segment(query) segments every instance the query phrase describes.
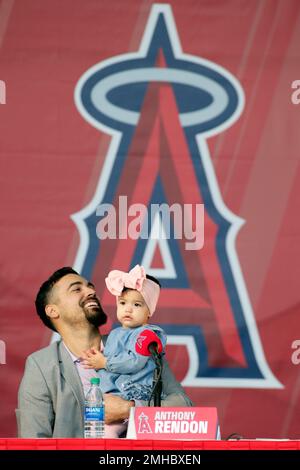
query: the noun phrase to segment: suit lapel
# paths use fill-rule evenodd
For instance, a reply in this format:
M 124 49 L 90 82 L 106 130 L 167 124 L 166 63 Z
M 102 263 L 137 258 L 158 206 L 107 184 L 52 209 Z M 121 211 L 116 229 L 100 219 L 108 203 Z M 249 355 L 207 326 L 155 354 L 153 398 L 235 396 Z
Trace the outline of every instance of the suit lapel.
M 84 405 L 84 395 L 83 388 L 76 366 L 73 361 L 70 355 L 64 346 L 62 340 L 59 345 L 59 357 L 61 373 L 71 388 L 83 413 Z

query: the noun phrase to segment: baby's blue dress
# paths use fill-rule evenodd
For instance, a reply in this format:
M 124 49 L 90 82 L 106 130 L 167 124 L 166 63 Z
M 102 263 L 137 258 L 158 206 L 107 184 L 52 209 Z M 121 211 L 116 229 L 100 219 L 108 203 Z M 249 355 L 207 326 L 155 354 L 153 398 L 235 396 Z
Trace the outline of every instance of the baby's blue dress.
M 131 329 L 127 328 L 119 327 L 111 331 L 107 339 L 104 351 L 104 355 L 107 359 L 106 369 L 102 369 L 97 372 L 100 378 L 100 386 L 103 393 L 111 393 L 118 395 L 127 400 L 149 400 L 152 388 L 153 380 L 153 373 L 155 368 L 155 364 L 151 356 L 144 356 L 136 352 L 136 345 L 137 339 L 141 332 L 145 330 L 152 330 L 160 339 L 164 349 L 166 344 L 166 336 L 163 330 L 159 326 L 147 324 L 143 326 Z

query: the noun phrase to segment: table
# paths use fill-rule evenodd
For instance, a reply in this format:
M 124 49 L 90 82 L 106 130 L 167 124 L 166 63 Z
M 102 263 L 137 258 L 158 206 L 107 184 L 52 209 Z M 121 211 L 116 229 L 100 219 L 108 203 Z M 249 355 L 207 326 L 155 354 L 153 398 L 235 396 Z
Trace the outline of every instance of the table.
M 300 440 L 237 440 L 224 441 L 206 440 L 199 441 L 155 440 L 112 439 L 76 439 L 72 438 L 50 439 L 30 439 L 8 438 L 6 439 L 0 439 L 0 450 L 150 450 L 232 450 L 300 450 Z

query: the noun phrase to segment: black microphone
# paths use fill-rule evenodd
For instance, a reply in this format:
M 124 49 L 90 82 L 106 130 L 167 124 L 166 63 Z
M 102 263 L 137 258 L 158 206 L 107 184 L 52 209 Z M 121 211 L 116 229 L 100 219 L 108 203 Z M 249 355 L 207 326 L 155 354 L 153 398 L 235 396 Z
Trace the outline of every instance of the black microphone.
M 160 358 L 160 353 L 162 352 L 163 348 L 162 342 L 157 334 L 151 330 L 143 330 L 138 337 L 135 346 L 136 352 L 142 355 L 147 356 L 153 356 L 154 360 Z
M 160 358 L 160 354 L 158 352 L 158 343 L 156 342 L 151 342 L 148 347 L 148 349 L 152 357 L 154 357 L 154 359 Z
M 154 370 L 153 379 L 153 388 L 148 402 L 148 406 L 150 406 L 151 399 L 153 395 L 154 401 L 154 406 L 161 407 L 162 380 L 161 382 L 162 368 L 162 358 L 160 354 L 163 350 L 163 346 L 161 341 L 157 334 L 154 331 L 145 329 L 141 332 L 136 341 L 135 349 L 137 353 L 146 356 L 151 356 L 156 366 Z

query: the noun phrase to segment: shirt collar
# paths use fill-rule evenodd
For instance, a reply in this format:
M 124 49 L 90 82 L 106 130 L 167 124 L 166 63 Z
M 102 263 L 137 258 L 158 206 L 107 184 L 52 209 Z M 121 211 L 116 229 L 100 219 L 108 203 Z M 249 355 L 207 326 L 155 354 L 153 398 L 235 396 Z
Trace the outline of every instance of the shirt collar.
M 70 355 L 72 359 L 73 362 L 75 363 L 79 363 L 81 359 L 81 358 L 74 355 L 69 349 L 63 341 L 63 344 L 65 348 Z
M 80 363 L 82 358 L 79 357 L 74 355 L 69 349 L 63 341 L 63 344 L 65 348 L 70 355 L 73 361 L 73 363 Z M 100 346 L 100 352 L 103 352 L 104 348 L 104 346 L 102 341 L 101 339 Z

